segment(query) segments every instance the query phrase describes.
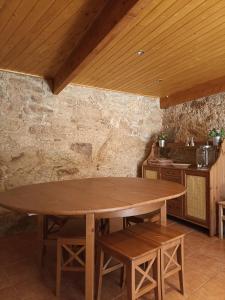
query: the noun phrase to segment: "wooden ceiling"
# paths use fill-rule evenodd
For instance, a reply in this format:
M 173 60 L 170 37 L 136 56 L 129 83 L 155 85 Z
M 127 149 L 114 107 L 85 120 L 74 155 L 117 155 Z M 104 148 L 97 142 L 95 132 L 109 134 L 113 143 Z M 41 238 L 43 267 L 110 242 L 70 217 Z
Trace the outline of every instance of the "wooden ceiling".
M 103 7 L 105 0 L 8 0 L 0 1 L 0 69 L 7 69 L 42 76 L 48 78 L 53 78 L 57 72 L 63 65 L 81 38 L 97 16 Z
M 58 94 L 69 82 L 85 85 L 146 95 L 157 96 L 161 98 L 161 106 L 165 107 L 207 95 L 225 90 L 225 0 L 219 0 L 80 0 L 16 0 L 0 1 L 0 68 L 37 75 L 52 79 L 54 83 L 54 92 Z M 137 54 L 141 49 L 142 55 Z

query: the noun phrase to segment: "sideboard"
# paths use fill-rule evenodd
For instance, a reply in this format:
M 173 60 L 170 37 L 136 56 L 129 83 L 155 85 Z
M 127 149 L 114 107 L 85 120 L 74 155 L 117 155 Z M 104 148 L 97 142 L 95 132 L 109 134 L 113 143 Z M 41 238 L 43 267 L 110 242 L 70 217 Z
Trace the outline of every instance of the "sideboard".
M 210 236 L 216 235 L 217 221 L 217 202 L 225 199 L 225 140 L 220 147 L 218 158 L 215 163 L 208 169 L 201 169 L 194 166 L 187 168 L 174 167 L 173 165 L 163 166 L 148 164 L 147 160 L 143 162 L 142 171 L 142 175 L 144 178 L 169 180 L 183 184 L 187 190 L 186 195 L 179 198 L 168 201 L 167 211 L 168 215 L 193 223 L 208 229 Z

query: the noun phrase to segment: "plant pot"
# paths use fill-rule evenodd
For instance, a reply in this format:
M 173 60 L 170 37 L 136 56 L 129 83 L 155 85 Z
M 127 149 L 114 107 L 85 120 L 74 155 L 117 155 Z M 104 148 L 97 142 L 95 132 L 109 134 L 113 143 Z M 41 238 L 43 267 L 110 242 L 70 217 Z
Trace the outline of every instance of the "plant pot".
M 165 140 L 159 140 L 159 147 L 163 148 L 164 146 L 165 148 Z
M 213 144 L 214 146 L 218 146 L 220 142 L 221 137 L 220 136 L 217 136 L 213 137 Z

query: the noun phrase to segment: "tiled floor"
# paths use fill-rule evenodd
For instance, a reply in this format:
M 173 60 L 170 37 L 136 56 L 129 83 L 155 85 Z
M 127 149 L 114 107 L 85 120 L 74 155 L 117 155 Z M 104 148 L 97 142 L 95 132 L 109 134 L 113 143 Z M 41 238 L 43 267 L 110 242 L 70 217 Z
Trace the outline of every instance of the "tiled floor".
M 0 300 L 51 300 L 58 299 L 54 296 L 55 268 L 55 260 L 54 249 L 49 249 L 45 266 L 41 275 L 36 263 L 36 251 L 37 247 L 35 234 L 25 234 L 12 237 L 2 238 L 0 240 Z M 169 226 L 183 229 L 186 233 L 185 242 L 185 260 L 186 290 L 187 294 L 184 298 L 177 290 L 177 277 L 175 276 L 169 280 L 167 287 L 166 300 L 180 300 L 184 299 L 193 300 L 225 300 L 225 241 L 220 241 L 217 237 L 209 238 L 206 234 L 189 227 L 170 221 Z M 84 275 L 71 273 L 63 277 L 61 300 L 80 300 L 84 299 L 83 291 L 84 285 Z M 110 299 L 122 300 L 126 299 L 125 291 L 121 291 L 118 284 L 119 278 L 118 273 L 109 275 L 104 279 L 102 299 L 112 300 Z M 147 300 L 150 296 L 142 298 Z

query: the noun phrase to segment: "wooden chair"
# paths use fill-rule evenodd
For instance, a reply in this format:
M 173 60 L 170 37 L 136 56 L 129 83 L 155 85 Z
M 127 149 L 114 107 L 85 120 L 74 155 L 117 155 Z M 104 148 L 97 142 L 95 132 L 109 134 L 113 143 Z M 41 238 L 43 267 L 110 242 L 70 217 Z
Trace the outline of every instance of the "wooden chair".
M 219 232 L 219 238 L 222 239 L 223 239 L 223 223 L 225 220 L 225 218 L 224 211 L 223 211 L 225 207 L 225 201 L 220 201 L 219 203 L 218 201 L 219 209 L 219 222 L 218 226 Z
M 161 280 L 162 296 L 163 300 L 165 296 L 165 280 L 169 277 L 178 272 L 179 276 L 180 290 L 183 295 L 185 293 L 184 280 L 184 234 L 173 229 L 169 227 L 162 226 L 148 222 L 150 223 L 144 223 L 133 226 L 128 227 L 128 230 L 139 238 L 147 241 L 151 241 L 157 243 L 161 245 L 160 249 L 161 257 Z
M 56 279 L 56 294 L 57 298 L 60 294 L 61 282 L 61 275 L 62 271 L 66 271 L 83 272 L 85 271 L 85 246 L 86 242 L 85 235 L 85 219 L 79 218 L 69 220 L 60 232 L 57 241 L 57 256 Z
M 151 241 L 147 241 L 139 239 L 127 230 L 122 230 L 108 235 L 97 238 L 97 242 L 98 250 L 100 251 L 98 261 L 98 265 L 99 269 L 98 272 L 97 299 L 100 300 L 103 276 L 113 271 L 118 268 L 118 264 L 114 267 L 110 267 L 109 263 L 112 257 L 120 262 L 120 266 L 126 266 L 126 272 L 128 300 L 135 300 L 154 289 L 156 300 L 161 299 L 160 272 L 160 250 L 159 245 Z M 139 277 L 137 281 L 137 273 Z
M 44 262 L 44 258 L 47 250 L 47 246 L 53 242 L 56 242 L 59 233 L 67 222 L 69 218 L 65 217 L 62 217 L 47 215 L 45 216 L 39 216 L 39 226 L 40 226 L 39 230 L 41 231 L 40 236 L 40 242 L 39 240 L 41 247 L 40 252 L 40 256 L 39 260 L 40 266 L 43 266 Z

